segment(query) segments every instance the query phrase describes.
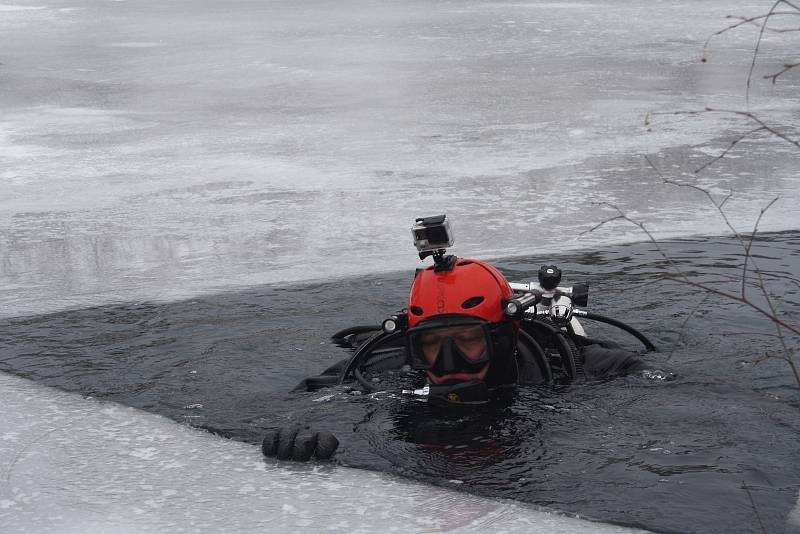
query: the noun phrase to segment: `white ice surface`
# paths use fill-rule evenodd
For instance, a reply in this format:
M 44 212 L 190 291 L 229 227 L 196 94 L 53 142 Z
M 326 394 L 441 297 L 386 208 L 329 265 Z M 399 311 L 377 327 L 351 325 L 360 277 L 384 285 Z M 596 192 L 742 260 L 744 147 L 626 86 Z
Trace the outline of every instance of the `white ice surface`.
M 727 1 L 514 2 L 419 0 L 138 1 L 58 0 L 0 5 L 0 80 L 0 315 L 20 315 L 106 302 L 148 299 L 169 300 L 214 290 L 417 267 L 408 228 L 415 217 L 446 212 L 457 227 L 456 254 L 482 258 L 592 247 L 645 238 L 633 225 L 616 224 L 596 233 L 582 233 L 614 213 L 596 204 L 610 201 L 642 221 L 658 236 L 724 232 L 724 224 L 701 195 L 662 184 L 640 155 L 651 154 L 667 177 L 698 182 L 723 195 L 735 188 L 728 212 L 739 228 L 750 228 L 760 208 L 777 195 L 782 197 L 762 221 L 762 229 L 796 228 L 798 152 L 785 142 L 764 138 L 731 151 L 728 161 L 695 178 L 690 171 L 702 162 L 682 160 L 697 143 L 711 157 L 721 152 L 736 133 L 752 127 L 739 117 L 712 113 L 693 117 L 652 114 L 705 107 L 744 109 L 744 83 L 756 32 L 746 26 L 713 39 L 706 64 L 699 63 L 705 38 L 728 24 L 727 14 L 757 14 L 771 4 L 761 0 L 738 10 Z M 797 76 L 787 75 L 775 86 L 757 77 L 780 66 L 797 51 L 793 35 L 768 35 L 762 46 L 750 108 L 773 125 L 795 126 L 799 93 Z
M 383 532 L 599 533 L 604 534 L 634 532 L 634 530 L 561 516 L 513 501 L 489 499 L 441 488 L 417 484 L 383 474 L 324 465 L 276 465 L 276 461 L 265 461 L 257 447 L 224 439 L 183 426 L 165 418 L 51 389 L 16 377 L 0 374 L 0 503 L 0 530 L 3 534 L 168 533 L 275 532 L 344 532 L 349 534 Z

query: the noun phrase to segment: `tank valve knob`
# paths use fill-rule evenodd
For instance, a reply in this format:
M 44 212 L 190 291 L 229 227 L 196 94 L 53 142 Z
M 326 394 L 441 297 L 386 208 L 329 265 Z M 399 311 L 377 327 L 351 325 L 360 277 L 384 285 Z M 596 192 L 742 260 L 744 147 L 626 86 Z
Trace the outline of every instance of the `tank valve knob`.
M 556 265 L 543 265 L 538 272 L 538 278 L 540 286 L 546 291 L 550 291 L 555 289 L 561 281 L 562 272 Z

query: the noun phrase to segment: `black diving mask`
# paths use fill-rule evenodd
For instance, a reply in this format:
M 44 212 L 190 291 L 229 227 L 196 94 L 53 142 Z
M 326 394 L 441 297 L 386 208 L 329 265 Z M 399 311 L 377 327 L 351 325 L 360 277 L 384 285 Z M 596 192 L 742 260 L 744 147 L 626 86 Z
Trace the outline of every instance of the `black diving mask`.
M 460 316 L 453 317 L 438 317 L 425 322 L 425 324 L 409 329 L 407 333 L 408 351 L 411 367 L 417 369 L 428 370 L 436 375 L 441 376 L 451 373 L 479 373 L 492 358 L 493 348 L 492 325 L 480 319 Z

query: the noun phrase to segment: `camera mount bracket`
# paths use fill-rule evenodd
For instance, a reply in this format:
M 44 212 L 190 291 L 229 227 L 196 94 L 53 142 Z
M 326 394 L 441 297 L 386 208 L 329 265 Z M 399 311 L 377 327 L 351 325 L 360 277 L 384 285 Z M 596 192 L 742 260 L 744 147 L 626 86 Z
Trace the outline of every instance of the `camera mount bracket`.
M 458 257 L 454 255 L 446 255 L 446 249 L 440 249 L 435 251 L 430 251 L 420 252 L 419 256 L 421 260 L 429 256 L 433 257 L 435 266 L 434 267 L 434 272 L 444 272 L 453 270 Z

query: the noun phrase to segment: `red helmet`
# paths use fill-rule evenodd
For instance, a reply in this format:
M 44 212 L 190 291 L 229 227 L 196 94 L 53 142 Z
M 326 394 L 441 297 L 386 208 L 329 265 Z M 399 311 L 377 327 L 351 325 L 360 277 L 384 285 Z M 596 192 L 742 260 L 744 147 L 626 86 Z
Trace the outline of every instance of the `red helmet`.
M 506 319 L 503 310 L 503 300 L 511 297 L 513 292 L 505 277 L 496 269 L 487 263 L 466 259 L 458 259 L 452 269 L 436 272 L 433 266 L 420 271 L 413 282 L 410 293 L 408 311 L 408 327 L 414 327 L 424 320 L 436 316 L 448 314 L 456 314 L 472 316 L 493 323 L 499 323 Z
M 409 361 L 414 368 L 425 369 L 430 380 L 438 386 L 456 382 L 479 381 L 489 386 L 515 382 L 517 373 L 513 358 L 519 321 L 510 320 L 503 312 L 503 300 L 513 296 L 513 290 L 503 275 L 491 265 L 476 260 L 458 259 L 451 269 L 437 269 L 432 266 L 418 272 L 411 288 L 408 311 L 408 334 L 407 338 Z

